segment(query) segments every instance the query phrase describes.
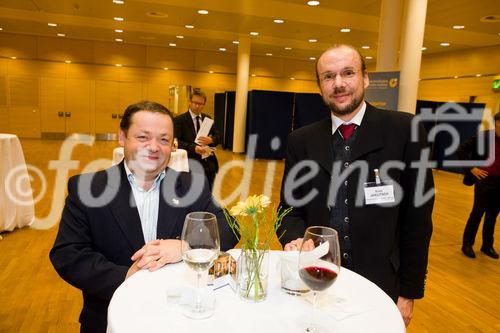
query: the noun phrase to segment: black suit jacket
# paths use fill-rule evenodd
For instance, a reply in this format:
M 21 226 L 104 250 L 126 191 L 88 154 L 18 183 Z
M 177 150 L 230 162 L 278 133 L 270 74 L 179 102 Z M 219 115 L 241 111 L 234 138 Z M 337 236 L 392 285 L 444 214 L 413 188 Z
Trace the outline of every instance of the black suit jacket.
M 219 167 L 217 159 L 214 154 L 202 161 L 201 156 L 195 152 L 196 143 L 194 141 L 196 137 L 196 131 L 189 111 L 177 116 L 174 120 L 174 132 L 175 136 L 178 140 L 178 144 L 179 148 L 187 150 L 189 158 L 201 162 L 206 173 L 214 176 L 217 172 Z M 213 125 L 208 135 L 212 137 L 213 143 L 209 146 L 216 147 L 220 142 L 220 136 Z M 203 113 L 202 114 L 202 119 L 209 116 Z
M 495 156 L 495 148 L 494 143 L 492 146 L 490 141 L 495 140 L 495 130 L 490 130 L 482 133 L 483 135 L 482 137 L 485 150 L 481 155 L 478 151 L 478 141 L 479 139 L 477 135 L 472 137 L 461 145 L 457 150 L 457 154 L 460 159 L 470 161 L 468 160 L 486 161 L 492 148 L 493 150 L 493 156 Z M 471 168 L 465 168 L 463 183 L 468 186 L 472 186 L 476 183 L 478 179 L 471 173 Z M 481 163 L 477 165 L 479 167 Z
M 368 104 L 361 124 L 357 129 L 356 139 L 351 147 L 351 165 L 357 161 L 365 161 L 368 165 L 368 179 L 359 179 L 360 173 L 357 169 L 348 177 L 348 209 L 352 262 L 354 270 L 376 284 L 395 300 L 400 296 L 413 299 L 423 297 L 428 255 L 428 250 L 432 229 L 431 215 L 433 206 L 434 196 L 419 208 L 414 205 L 415 186 L 417 177 L 417 170 L 409 167 L 411 162 L 419 160 L 421 150 L 426 147 L 425 131 L 419 126 L 419 142 L 411 142 L 410 136 L 412 116 L 408 113 L 380 110 Z M 305 160 L 316 161 L 320 172 L 294 191 L 294 198 L 302 198 L 312 191 L 318 191 L 308 204 L 295 208 L 284 220 L 278 234 L 286 230 L 281 240 L 283 245 L 297 238 L 302 237 L 306 228 L 313 225 L 329 226 L 331 214 L 328 205 L 329 187 L 332 179 L 333 149 L 331 116 L 323 120 L 298 129 L 290 134 L 288 139 L 282 189 L 282 206 L 289 206 L 284 196 L 288 173 L 298 163 Z M 357 189 L 365 182 L 375 182 L 373 169 L 380 168 L 385 161 L 403 161 L 401 168 L 391 168 L 388 173 L 389 177 L 401 186 L 401 190 L 395 189 L 395 197 L 403 195 L 401 204 L 391 207 L 384 205 L 364 205 L 364 194 L 361 207 L 353 207 Z M 426 169 L 423 187 L 426 191 L 433 188 L 432 170 Z
M 134 200 L 123 162 L 107 170 L 71 177 L 68 183 L 68 194 L 55 243 L 50 253 L 50 259 L 56 270 L 63 279 L 75 287 L 82 290 L 84 302 L 79 321 L 96 332 L 105 332 L 107 323 L 107 307 L 114 292 L 125 279 L 127 271 L 132 264 L 131 256 L 145 244 L 139 215 Z M 215 204 L 208 188 L 208 184 L 199 178 L 192 181 L 192 174 L 166 169 L 167 173 L 161 184 L 157 230 L 158 239 L 180 238 L 186 214 L 193 211 L 206 211 L 214 213 L 218 220 L 222 249 L 232 248 L 237 241 L 230 230 L 220 207 Z M 186 207 L 182 207 L 183 197 L 195 181 L 204 186 L 198 199 Z M 85 204 L 83 199 L 88 191 L 89 186 L 94 197 L 104 196 L 96 202 Z

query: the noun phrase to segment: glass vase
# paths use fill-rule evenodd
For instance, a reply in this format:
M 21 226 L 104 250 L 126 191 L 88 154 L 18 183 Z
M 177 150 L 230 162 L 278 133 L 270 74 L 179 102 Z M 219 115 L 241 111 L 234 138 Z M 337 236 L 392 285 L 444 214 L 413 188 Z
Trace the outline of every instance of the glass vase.
M 242 248 L 240 256 L 238 260 L 237 269 L 237 291 L 240 297 L 245 300 L 254 302 L 258 302 L 262 301 L 266 298 L 268 289 L 269 254 L 269 248 Z

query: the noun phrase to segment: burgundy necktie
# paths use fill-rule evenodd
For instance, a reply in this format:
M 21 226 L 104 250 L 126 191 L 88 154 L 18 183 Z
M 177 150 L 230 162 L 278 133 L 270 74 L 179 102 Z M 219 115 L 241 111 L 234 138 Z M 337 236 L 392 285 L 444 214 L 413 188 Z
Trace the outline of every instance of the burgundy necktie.
M 349 138 L 353 133 L 356 128 L 356 124 L 350 123 L 352 124 L 343 124 L 339 126 L 339 130 L 342 135 L 344 139 L 344 140 L 348 140 Z

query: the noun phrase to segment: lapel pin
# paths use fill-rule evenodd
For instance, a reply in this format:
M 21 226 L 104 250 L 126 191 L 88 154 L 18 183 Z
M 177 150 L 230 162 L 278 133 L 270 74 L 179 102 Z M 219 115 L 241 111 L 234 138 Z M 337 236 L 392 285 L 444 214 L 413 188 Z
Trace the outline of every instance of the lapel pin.
M 179 200 L 175 198 L 174 199 L 173 197 L 172 202 L 174 205 L 179 205 Z

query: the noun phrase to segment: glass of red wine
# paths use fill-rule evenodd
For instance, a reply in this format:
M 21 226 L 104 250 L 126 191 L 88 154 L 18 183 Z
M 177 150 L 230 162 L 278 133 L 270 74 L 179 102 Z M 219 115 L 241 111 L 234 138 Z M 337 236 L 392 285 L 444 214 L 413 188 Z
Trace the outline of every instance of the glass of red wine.
M 340 250 L 337 231 L 331 228 L 320 226 L 311 226 L 305 232 L 299 255 L 299 275 L 302 280 L 313 292 L 313 310 L 310 323 L 306 325 L 305 332 L 321 332 L 320 326 L 315 323 L 314 316 L 318 306 L 318 292 L 325 290 L 331 286 L 335 281 L 340 270 L 341 259 L 340 258 Z

